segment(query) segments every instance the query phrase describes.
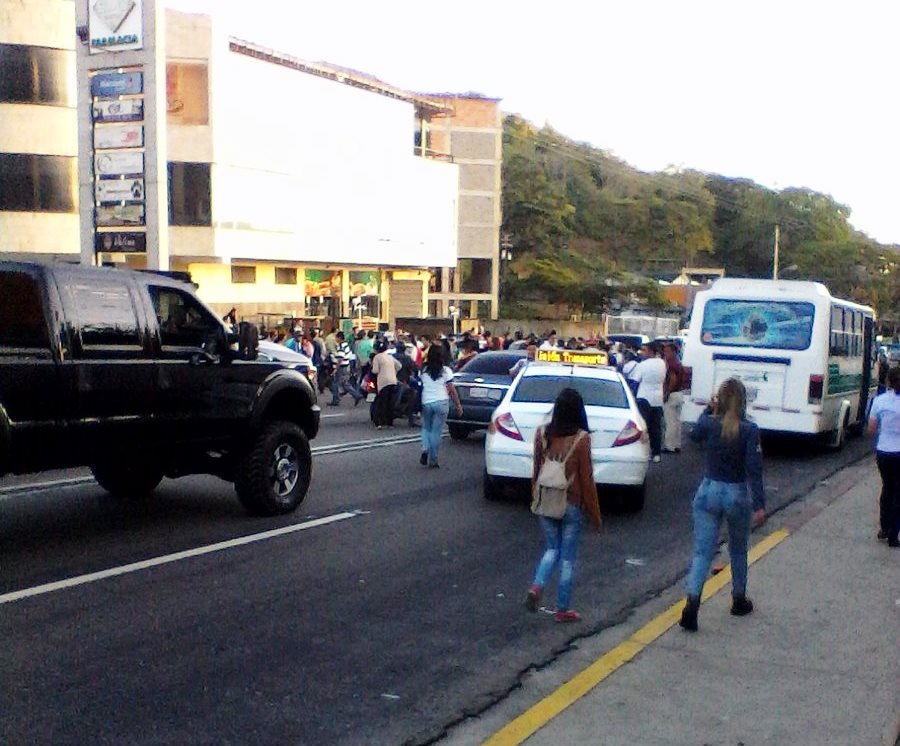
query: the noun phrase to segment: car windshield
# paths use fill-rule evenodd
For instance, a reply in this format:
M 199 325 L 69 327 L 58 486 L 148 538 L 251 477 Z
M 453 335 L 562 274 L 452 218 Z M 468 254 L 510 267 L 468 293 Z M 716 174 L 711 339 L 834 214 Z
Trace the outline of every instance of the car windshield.
M 508 375 L 509 370 L 522 356 L 518 355 L 496 354 L 482 354 L 476 356 L 462 367 L 459 372 L 484 375 Z
M 598 406 L 625 409 L 630 408 L 623 385 L 617 380 L 540 375 L 522 378 L 512 397 L 513 402 L 534 403 L 553 403 L 564 388 L 573 388 L 580 393 L 586 406 Z
M 714 299 L 707 302 L 704 310 L 701 332 L 701 340 L 704 345 L 796 350 L 806 350 L 810 345 L 815 311 L 813 304 L 805 302 Z

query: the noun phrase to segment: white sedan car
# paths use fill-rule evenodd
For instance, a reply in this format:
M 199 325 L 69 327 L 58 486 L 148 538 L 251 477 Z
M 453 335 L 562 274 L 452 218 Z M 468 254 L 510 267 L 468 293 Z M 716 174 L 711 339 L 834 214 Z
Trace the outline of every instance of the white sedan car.
M 568 387 L 576 389 L 584 399 L 591 436 L 594 481 L 599 484 L 628 487 L 628 506 L 635 511 L 643 509 L 649 448 L 645 422 L 623 377 L 614 368 L 585 366 L 576 364 L 536 362 L 528 365 L 516 379 L 494 412 L 485 442 L 484 494 L 489 500 L 498 497 L 505 482 L 513 480 L 531 480 L 536 428 L 549 422 L 554 401 L 561 390 Z

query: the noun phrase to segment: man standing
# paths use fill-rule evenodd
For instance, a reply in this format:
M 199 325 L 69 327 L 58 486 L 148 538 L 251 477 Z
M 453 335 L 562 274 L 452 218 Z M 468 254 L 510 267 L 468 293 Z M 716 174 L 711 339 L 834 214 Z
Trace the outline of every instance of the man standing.
M 681 449 L 681 414 L 683 402 L 683 392 L 686 383 L 683 366 L 678 358 L 676 349 L 674 344 L 666 344 L 663 348 L 664 361 L 666 365 L 666 377 L 664 387 L 664 403 L 663 408 L 665 424 L 664 452 L 671 453 L 679 453 Z
M 372 362 L 372 374 L 376 376 L 377 393 L 374 410 L 374 417 L 376 428 L 393 427 L 393 412 L 395 395 L 398 382 L 397 375 L 403 365 L 388 350 L 384 342 L 380 342 L 377 348 L 378 351 Z
M 651 459 L 655 464 L 661 461 L 661 436 L 664 390 L 666 375 L 666 364 L 659 356 L 656 343 L 649 343 L 642 346 L 640 351 L 642 360 L 631 374 L 631 378 L 638 386 L 636 397 L 638 407 L 647 424 L 651 450 Z
M 336 348 L 331 357 L 333 366 L 333 375 L 331 388 L 332 394 L 332 400 L 328 406 L 339 406 L 340 398 L 343 394 L 350 394 L 356 406 L 362 397 L 362 395 L 349 379 L 351 355 L 350 347 L 345 341 L 344 331 L 338 331 L 335 336 Z
M 398 382 L 395 391 L 394 409 L 399 410 L 401 404 L 406 400 L 406 410 L 408 425 L 411 427 L 415 426 L 416 398 L 416 393 L 411 384 L 413 377 L 418 369 L 410 354 L 407 345 L 402 339 L 398 338 L 395 342 L 395 350 L 394 359 L 402 366 L 397 373 Z
M 545 341 L 540 345 L 539 349 L 543 351 L 552 350 L 557 349 L 558 343 L 557 335 L 556 330 L 551 330 L 548 335 Z

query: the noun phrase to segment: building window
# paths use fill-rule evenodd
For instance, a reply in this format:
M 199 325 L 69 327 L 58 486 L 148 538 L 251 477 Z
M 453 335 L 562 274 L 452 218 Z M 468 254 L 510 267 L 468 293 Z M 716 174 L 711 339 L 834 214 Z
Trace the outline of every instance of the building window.
M 256 283 L 256 266 L 248 266 L 232 265 L 231 269 L 232 283 L 235 284 L 252 284 Z
M 171 124 L 190 125 L 208 125 L 208 76 L 207 65 L 202 63 L 191 63 L 173 62 L 166 65 L 166 88 L 167 122 Z
M 211 176 L 209 163 L 168 162 L 169 224 L 179 226 L 211 226 Z
M 438 316 L 439 301 L 435 300 L 428 300 L 428 316 L 433 318 Z
M 0 153 L 0 210 L 28 212 L 77 212 L 77 160 L 73 157 L 26 154 Z
M 275 269 L 275 283 L 282 285 L 297 285 L 297 268 L 277 267 Z
M 11 103 L 41 104 L 70 107 L 75 107 L 76 95 L 75 53 L 71 51 L 10 44 L 0 44 L 0 102 Z
M 459 263 L 460 291 L 464 293 L 491 293 L 492 260 L 488 259 L 460 259 Z

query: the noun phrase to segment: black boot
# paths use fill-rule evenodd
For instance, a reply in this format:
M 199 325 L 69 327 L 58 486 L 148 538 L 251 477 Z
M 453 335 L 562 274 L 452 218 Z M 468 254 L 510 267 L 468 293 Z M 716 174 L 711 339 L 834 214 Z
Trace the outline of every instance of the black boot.
M 743 595 L 734 595 L 731 610 L 731 615 L 744 616 L 751 613 L 753 610 L 753 603 Z
M 681 618 L 679 623 L 682 628 L 690 632 L 694 632 L 698 630 L 698 623 L 697 619 L 700 602 L 699 596 L 687 596 Z

